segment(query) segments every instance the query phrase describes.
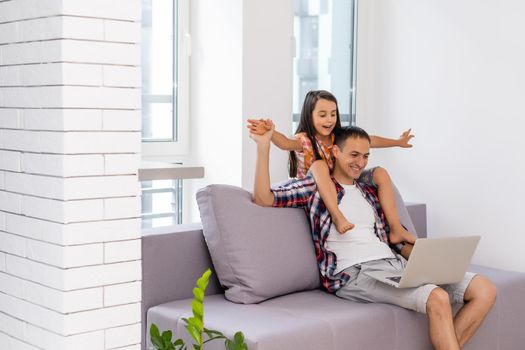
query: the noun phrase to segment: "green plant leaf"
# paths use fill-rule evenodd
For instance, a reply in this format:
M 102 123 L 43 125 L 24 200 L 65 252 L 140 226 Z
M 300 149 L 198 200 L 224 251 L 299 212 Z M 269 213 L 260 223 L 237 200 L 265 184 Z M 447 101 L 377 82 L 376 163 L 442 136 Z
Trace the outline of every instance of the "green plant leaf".
M 160 350 L 164 350 L 164 344 L 163 339 L 159 336 L 151 336 L 151 341 L 153 345 L 154 345 L 156 349 Z
M 175 346 L 180 346 L 185 345 L 183 340 L 180 338 L 176 340 L 173 344 Z
M 244 337 L 243 333 L 239 331 L 240 332 L 235 333 L 234 337 L 234 341 L 239 344 L 244 344 Z
M 234 336 L 233 340 L 227 339 L 225 341 L 225 347 L 229 350 L 248 350 L 248 348 L 245 342 L 245 340 L 244 336 L 242 332 L 236 332 Z
M 172 335 L 172 331 L 170 330 L 168 330 L 163 332 L 161 338 L 162 336 L 162 339 L 166 342 L 171 343 Z
M 194 317 L 200 319 L 202 322 L 204 314 L 203 305 L 202 303 L 196 300 L 193 300 L 191 304 Z
M 160 333 L 158 327 L 154 324 L 152 322 L 150 329 L 150 335 L 153 336 L 160 337 Z
M 186 326 L 186 328 L 191 337 L 192 337 L 198 345 L 202 344 L 202 340 L 201 333 L 191 324 L 190 324 Z
M 194 300 L 197 300 L 202 303 L 204 300 L 204 291 L 199 288 L 195 287 L 193 290 Z
M 194 344 L 194 346 L 193 344 L 194 350 L 202 350 L 202 347 Z
M 196 328 L 199 332 L 202 332 L 203 328 L 203 324 L 201 320 L 197 318 L 193 317 L 192 316 L 189 320 L 188 318 L 188 325 L 189 325 Z
M 218 331 L 212 329 L 208 329 L 204 327 L 203 330 L 206 334 L 210 338 L 218 336 L 223 337 L 225 337 L 224 334 Z
M 211 270 L 208 268 L 203 274 L 197 281 L 197 285 L 199 289 L 200 289 L 204 292 L 206 290 L 209 280 L 211 274 Z

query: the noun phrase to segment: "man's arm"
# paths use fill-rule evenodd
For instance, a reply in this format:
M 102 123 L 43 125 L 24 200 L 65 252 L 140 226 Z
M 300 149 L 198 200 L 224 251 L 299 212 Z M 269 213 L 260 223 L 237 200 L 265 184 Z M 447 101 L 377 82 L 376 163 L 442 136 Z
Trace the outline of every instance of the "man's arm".
M 270 142 L 272 136 L 273 130 L 271 130 L 262 135 L 257 135 L 250 132 L 250 137 L 257 143 L 257 156 L 252 200 L 257 204 L 263 206 L 272 206 L 274 202 L 274 195 L 270 188 L 269 160 Z

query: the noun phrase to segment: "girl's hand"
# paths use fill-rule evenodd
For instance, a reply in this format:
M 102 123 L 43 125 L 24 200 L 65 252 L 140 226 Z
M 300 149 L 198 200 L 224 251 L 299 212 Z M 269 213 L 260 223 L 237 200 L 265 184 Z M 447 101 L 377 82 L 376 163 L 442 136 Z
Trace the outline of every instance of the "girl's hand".
M 250 131 L 251 134 L 262 135 L 267 132 L 271 130 L 273 130 L 274 126 L 273 122 L 269 119 L 247 119 L 248 123 L 247 127 Z
M 273 123 L 272 126 L 270 130 L 265 132 L 262 134 L 258 134 L 250 131 L 250 138 L 251 138 L 259 145 L 270 145 L 272 136 L 273 134 Z
M 414 146 L 408 142 L 416 135 L 411 134 L 411 129 L 406 130 L 408 131 L 403 132 L 399 139 L 398 138 L 398 143 L 399 147 L 404 148 L 410 148 Z

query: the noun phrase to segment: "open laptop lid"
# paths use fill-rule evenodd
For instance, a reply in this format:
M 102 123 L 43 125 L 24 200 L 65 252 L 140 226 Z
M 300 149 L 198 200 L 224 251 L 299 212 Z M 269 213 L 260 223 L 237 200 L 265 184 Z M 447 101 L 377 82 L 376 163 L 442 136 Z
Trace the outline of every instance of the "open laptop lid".
M 462 236 L 458 237 L 433 238 L 429 239 L 417 239 L 399 285 L 400 288 L 414 287 L 429 283 L 440 285 L 460 282 L 464 277 L 481 236 Z

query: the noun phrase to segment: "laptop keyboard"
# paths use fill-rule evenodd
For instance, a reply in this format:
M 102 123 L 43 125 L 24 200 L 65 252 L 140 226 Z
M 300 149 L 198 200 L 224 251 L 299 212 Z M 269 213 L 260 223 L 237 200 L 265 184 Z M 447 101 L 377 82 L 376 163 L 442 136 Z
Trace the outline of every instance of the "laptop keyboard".
M 401 276 L 397 276 L 393 277 L 385 277 L 388 279 L 393 281 L 397 283 L 399 283 L 401 279 Z

